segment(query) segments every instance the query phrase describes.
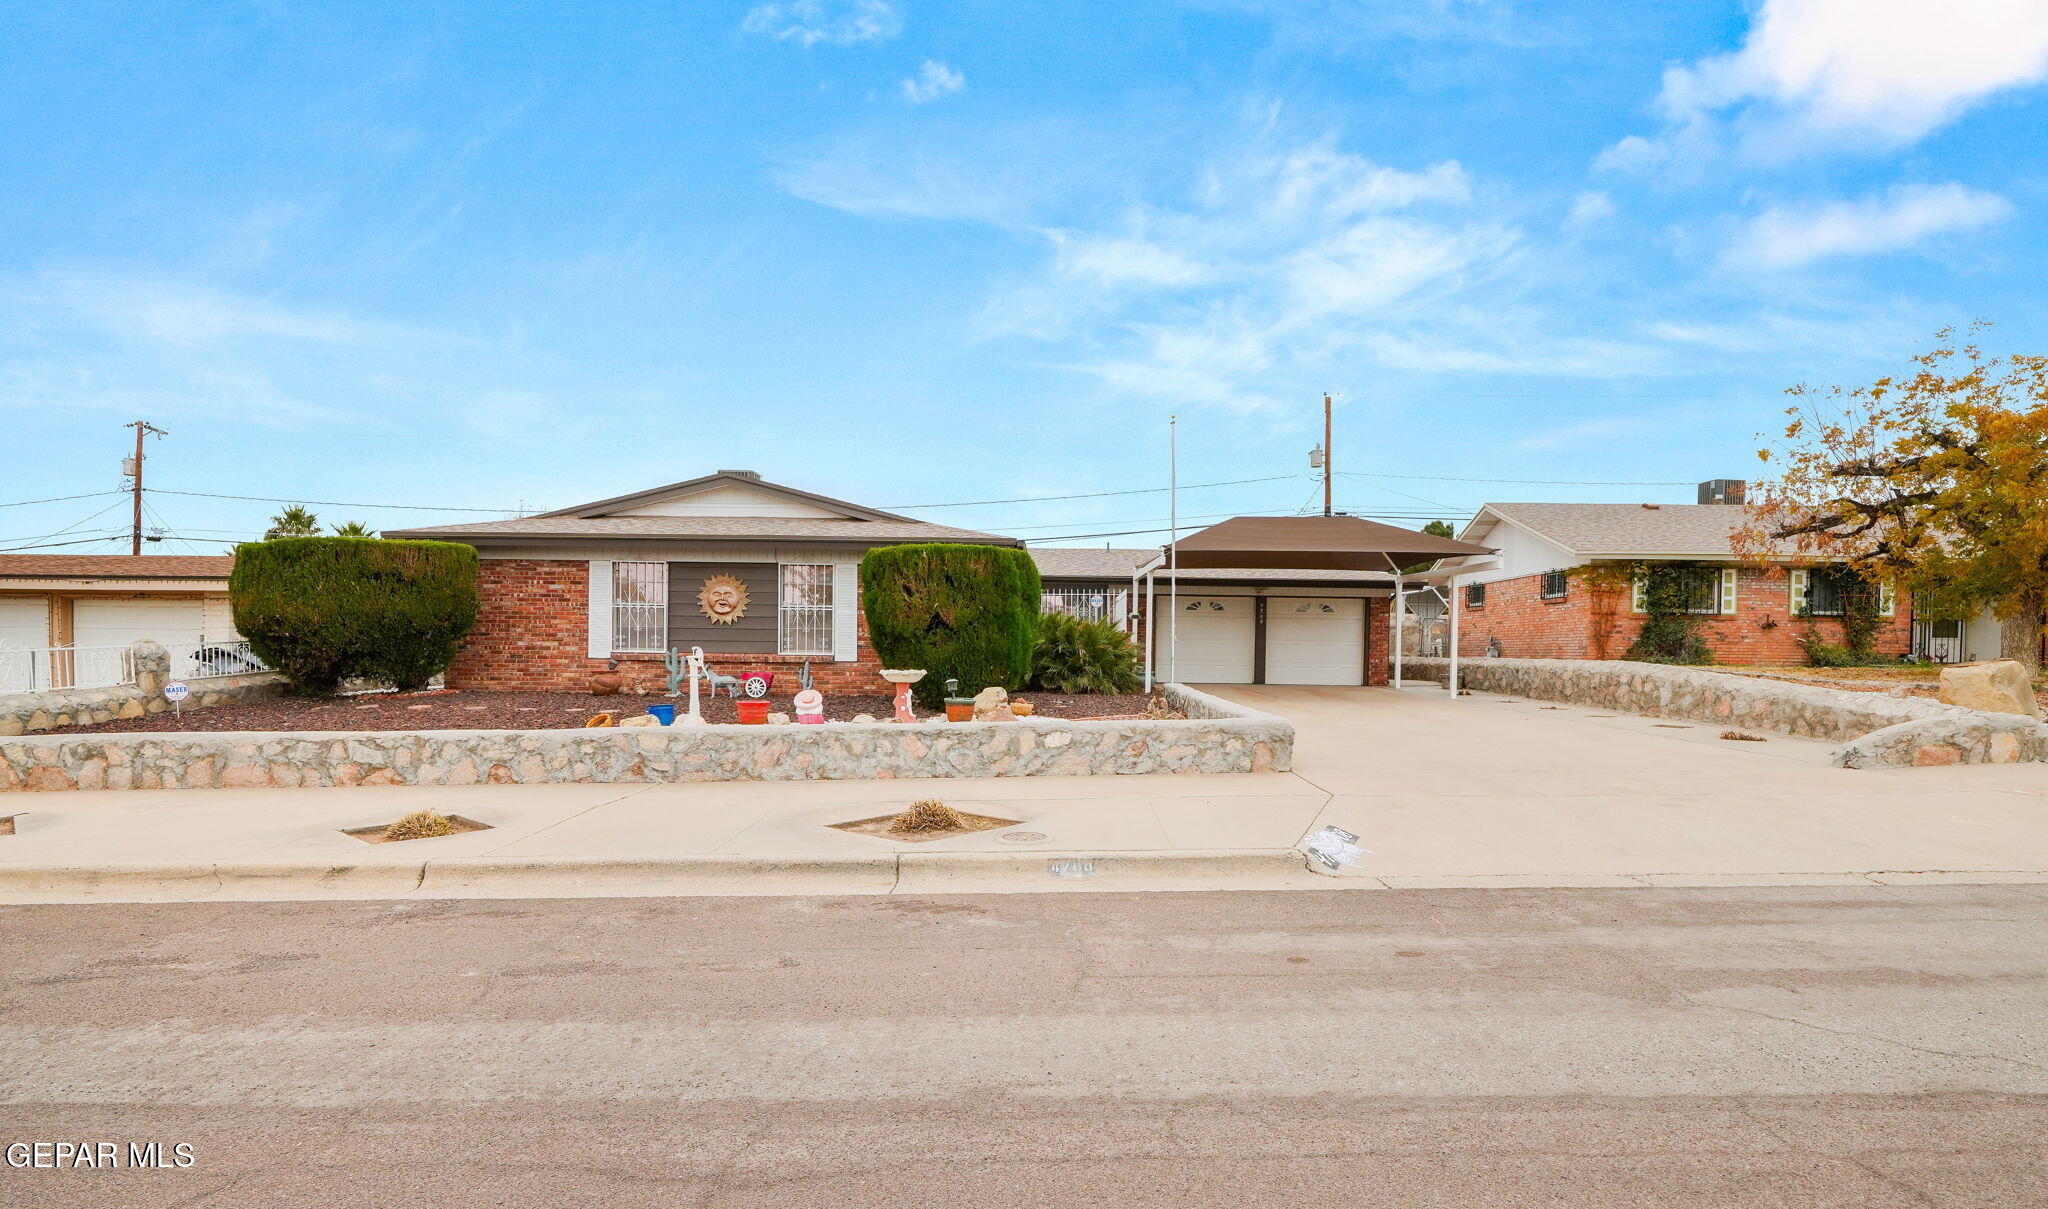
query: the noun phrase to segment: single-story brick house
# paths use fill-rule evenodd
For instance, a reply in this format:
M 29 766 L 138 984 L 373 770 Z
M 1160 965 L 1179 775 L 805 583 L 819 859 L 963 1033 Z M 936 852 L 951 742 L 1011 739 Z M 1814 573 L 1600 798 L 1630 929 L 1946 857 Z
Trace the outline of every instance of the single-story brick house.
M 450 688 L 583 689 L 595 674 L 616 666 L 631 687 L 660 685 L 664 650 L 700 646 L 719 671 L 778 671 L 778 695 L 807 662 L 816 683 L 827 692 L 886 692 L 859 607 L 857 566 L 868 548 L 914 542 L 951 542 L 1019 546 L 1019 539 L 930 523 L 763 480 L 751 470 L 720 473 L 530 517 L 389 531 L 385 537 L 457 541 L 477 547 L 481 558 L 479 622 L 447 674 Z M 1210 683 L 1384 683 L 1387 678 L 1387 576 L 1361 572 L 1244 570 L 1182 573 L 1177 631 L 1182 667 L 1175 676 L 1163 637 L 1154 654 L 1163 677 Z M 1134 575 L 1157 550 L 1033 549 L 1046 584 L 1045 606 L 1116 620 L 1144 638 L 1145 600 Z M 1164 572 L 1151 578 L 1160 611 L 1171 591 Z
M 1623 657 L 1645 620 L 1641 579 L 1606 589 L 1566 570 L 1585 566 L 1670 563 L 1694 564 L 1702 635 L 1719 662 L 1735 664 L 1797 664 L 1806 660 L 1798 639 L 1812 626 L 1826 642 L 1840 644 L 1844 594 L 1869 587 L 1845 567 L 1792 562 L 1764 566 L 1738 559 L 1730 539 L 1742 520 L 1740 482 L 1721 480 L 1701 485 L 1700 504 L 1613 503 L 1489 503 L 1463 528 L 1460 538 L 1499 549 L 1497 564 L 1459 578 L 1461 655 L 1588 659 Z M 1907 594 L 1879 585 L 1876 652 L 1898 656 L 1926 652 L 1938 635 L 1961 634 L 1966 639 L 1940 649 L 1951 660 L 1970 657 L 1968 640 L 1977 625 L 1913 619 Z M 1995 625 L 1989 637 L 1991 658 L 1997 650 Z
M 858 563 L 869 548 L 908 543 L 960 543 L 1019 546 L 1015 538 L 935 524 L 761 480 L 752 470 L 722 470 L 711 475 L 529 517 L 388 531 L 385 537 L 452 541 L 476 546 L 481 559 L 479 622 L 446 675 L 449 687 L 479 689 L 582 689 L 595 674 L 615 665 L 630 687 L 659 686 L 664 679 L 663 653 L 672 648 L 701 647 L 718 671 L 761 670 L 777 673 L 779 695 L 807 662 L 824 692 L 886 692 L 858 603 Z

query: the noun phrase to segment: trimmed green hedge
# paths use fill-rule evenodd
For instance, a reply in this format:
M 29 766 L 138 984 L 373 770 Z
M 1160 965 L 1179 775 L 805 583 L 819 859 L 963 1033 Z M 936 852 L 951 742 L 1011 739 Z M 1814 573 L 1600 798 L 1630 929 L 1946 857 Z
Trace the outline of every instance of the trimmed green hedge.
M 303 692 L 327 694 L 348 678 L 363 678 L 415 690 L 446 669 L 478 618 L 477 553 L 471 546 L 452 543 L 340 537 L 292 537 L 238 545 L 229 587 L 235 624 L 256 654 Z
M 1030 673 L 1043 586 L 1035 563 L 1023 549 L 979 545 L 914 544 L 872 549 L 863 558 L 860 571 L 863 606 L 871 643 L 886 668 L 925 668 L 928 675 L 913 689 L 919 703 L 931 709 L 941 704 L 946 678 L 958 679 L 963 696 L 996 685 L 1012 691 L 1023 686 Z

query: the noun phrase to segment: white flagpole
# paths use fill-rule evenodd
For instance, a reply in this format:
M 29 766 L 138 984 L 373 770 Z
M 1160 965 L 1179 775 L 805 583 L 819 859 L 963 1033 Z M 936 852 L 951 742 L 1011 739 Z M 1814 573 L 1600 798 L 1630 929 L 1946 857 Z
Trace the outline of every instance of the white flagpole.
M 1169 655 L 1172 680 L 1179 682 L 1179 671 L 1177 659 L 1177 590 L 1178 582 L 1177 543 L 1178 537 L 1177 514 L 1177 415 L 1169 415 L 1170 529 L 1171 539 L 1168 552 L 1170 572 L 1169 601 L 1170 616 L 1169 625 Z

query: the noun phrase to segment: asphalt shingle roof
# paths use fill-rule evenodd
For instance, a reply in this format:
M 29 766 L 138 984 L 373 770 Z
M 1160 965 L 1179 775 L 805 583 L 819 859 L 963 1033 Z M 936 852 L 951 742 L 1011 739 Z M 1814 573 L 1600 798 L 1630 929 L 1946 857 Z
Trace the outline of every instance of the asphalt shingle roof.
M 234 556 L 10 554 L 0 556 L 0 578 L 78 578 L 82 577 L 160 579 L 226 578 L 233 568 Z
M 1488 503 L 1485 508 L 1584 557 L 1655 555 L 1726 558 L 1732 556 L 1731 532 L 1744 520 L 1744 508 L 1727 505 L 1647 505 L 1631 503 Z
M 1029 550 L 1043 577 L 1091 579 L 1128 580 L 1135 570 L 1160 552 L 1156 549 L 1106 549 L 1041 547 Z M 1217 569 L 1206 568 L 1180 571 L 1181 582 L 1221 582 L 1247 580 L 1293 583 L 1306 582 L 1374 584 L 1390 582 L 1391 577 L 1384 572 L 1263 568 Z M 1161 581 L 1170 578 L 1163 568 L 1157 575 Z
M 877 543 L 932 541 L 1017 545 L 1013 538 L 917 521 L 874 521 L 832 518 L 773 518 L 722 516 L 622 516 L 589 518 L 538 516 L 496 521 L 455 524 L 386 531 L 385 537 L 428 538 L 457 541 L 497 538 L 615 538 L 685 540 L 812 540 Z

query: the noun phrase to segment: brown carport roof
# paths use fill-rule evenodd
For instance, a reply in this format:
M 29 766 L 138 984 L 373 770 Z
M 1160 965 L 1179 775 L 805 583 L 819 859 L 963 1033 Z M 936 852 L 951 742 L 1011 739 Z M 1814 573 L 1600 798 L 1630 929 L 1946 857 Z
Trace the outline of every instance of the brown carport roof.
M 1225 520 L 1179 540 L 1170 549 L 1170 557 L 1179 568 L 1268 568 L 1388 571 L 1450 557 L 1494 554 L 1492 548 L 1395 527 L 1357 517 L 1339 516 L 1243 516 Z

